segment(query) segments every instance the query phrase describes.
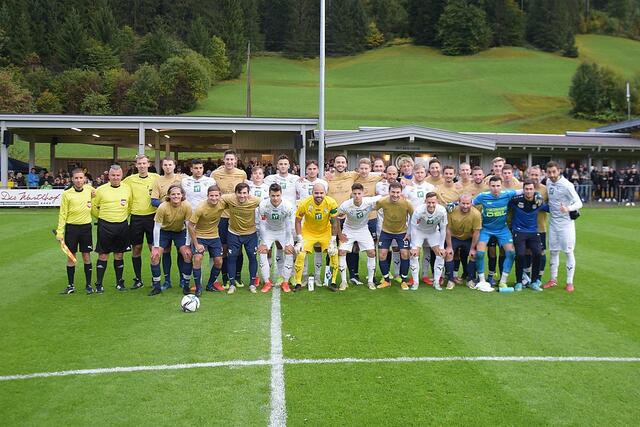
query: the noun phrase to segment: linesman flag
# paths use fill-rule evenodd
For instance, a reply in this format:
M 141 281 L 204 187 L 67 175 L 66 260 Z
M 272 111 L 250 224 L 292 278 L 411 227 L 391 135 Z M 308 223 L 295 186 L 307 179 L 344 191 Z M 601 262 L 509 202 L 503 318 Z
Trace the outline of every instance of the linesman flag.
M 74 263 L 77 261 L 75 256 L 74 255 L 67 246 L 64 241 L 65 240 L 61 240 L 60 243 L 60 247 L 62 252 Z M 55 237 L 57 235 L 56 231 L 54 228 L 52 231 Z

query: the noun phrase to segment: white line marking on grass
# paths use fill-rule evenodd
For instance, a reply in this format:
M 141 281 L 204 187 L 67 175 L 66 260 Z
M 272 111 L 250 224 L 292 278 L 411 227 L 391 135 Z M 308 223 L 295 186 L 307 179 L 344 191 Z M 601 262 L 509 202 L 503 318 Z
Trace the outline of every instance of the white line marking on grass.
M 284 373 L 284 362 L 282 346 L 282 330 L 280 300 L 280 286 L 274 286 L 272 292 L 271 322 L 271 411 L 269 425 L 274 427 L 279 426 L 286 426 L 287 415 L 286 409 Z
M 343 358 L 311 359 L 285 359 L 284 364 L 329 364 L 352 363 L 401 363 L 424 362 L 450 362 L 454 361 L 471 362 L 480 362 L 484 361 L 495 362 L 636 362 L 640 362 L 640 357 L 589 357 L 571 356 L 565 357 L 543 356 L 452 356 L 448 357 L 407 357 L 385 358 Z
M 640 363 L 640 357 L 601 357 L 579 356 L 472 356 L 426 357 L 367 358 L 288 359 L 282 357 L 282 343 L 280 338 L 279 346 L 280 350 L 279 361 L 277 356 L 269 360 L 237 360 L 167 365 L 154 365 L 123 367 L 85 369 L 0 376 L 0 381 L 8 381 L 41 378 L 135 372 L 177 370 L 203 368 L 230 367 L 264 366 L 268 365 L 272 366 L 272 390 L 280 389 L 282 393 L 272 395 L 272 406 L 275 398 L 286 423 L 286 411 L 284 395 L 284 376 L 283 365 L 360 363 L 405 363 L 428 362 L 529 362 L 582 363 L 586 362 L 603 363 Z M 279 370 L 273 368 L 280 366 Z M 274 344 L 272 339 L 272 350 Z M 273 379 L 278 379 L 277 383 Z M 280 322 L 279 315 L 277 319 Z
M 6 381 L 27 379 L 84 375 L 88 375 L 150 371 L 178 370 L 200 368 L 227 367 L 236 367 L 255 366 L 270 365 L 272 361 L 266 360 L 254 360 L 250 361 L 244 360 L 232 360 L 230 361 L 193 363 L 185 364 L 163 365 L 152 365 L 108 368 L 86 369 L 72 370 L 52 372 L 46 372 L 27 374 L 0 376 L 0 381 Z

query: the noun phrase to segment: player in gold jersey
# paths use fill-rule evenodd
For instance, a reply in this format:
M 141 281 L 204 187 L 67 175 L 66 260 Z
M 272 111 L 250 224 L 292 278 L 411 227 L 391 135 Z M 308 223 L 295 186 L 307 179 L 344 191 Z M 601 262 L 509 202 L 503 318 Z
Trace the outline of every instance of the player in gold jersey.
M 472 175 L 473 183 L 465 192 L 472 196 L 472 198 L 485 191 L 489 191 L 489 186 L 484 181 L 485 176 L 484 172 L 480 166 L 475 166 L 472 170 Z
M 295 225 L 297 237 L 295 248 L 298 253 L 295 262 L 295 286 L 294 291 L 300 290 L 306 254 L 313 252 L 315 245 L 319 245 L 322 251 L 326 250 L 330 260 L 329 267 L 333 273 L 329 289 L 334 292 L 338 290 L 335 281 L 337 276 L 338 262 L 338 252 L 336 240 L 338 229 L 335 224 L 338 206 L 334 199 L 325 195 L 325 187 L 321 184 L 315 184 L 313 188 L 313 195 L 300 201 L 296 213 Z M 329 276 L 326 272 L 325 277 Z
M 442 165 L 439 159 L 435 158 L 429 161 L 429 174 L 425 181 L 435 186 L 440 186 L 444 184 L 445 180 L 443 176 L 443 172 Z
M 227 237 L 228 251 L 228 271 L 232 272 L 236 270 L 236 264 L 244 246 L 249 262 L 250 285 L 249 288 L 250 292 L 256 293 L 258 283 L 259 285 L 257 256 L 258 240 L 256 222 L 256 211 L 261 201 L 259 198 L 250 196 L 248 184 L 241 182 L 235 186 L 234 194 L 226 194 L 222 196 L 221 202 L 225 204 L 231 214 L 229 221 Z M 230 275 L 228 294 L 235 293 L 237 277 L 234 275 Z
M 454 270 L 455 272 L 454 258 L 455 254 L 459 254 L 459 258 L 462 264 L 468 287 L 473 289 L 475 285 L 474 281 L 475 277 L 475 259 L 476 247 L 482 225 L 482 220 L 480 212 L 472 207 L 472 196 L 463 193 L 460 197 L 458 206 L 453 209 L 448 215 L 448 225 L 446 239 L 446 253 L 445 264 L 446 274 L 449 281 L 454 281 Z M 467 263 L 468 258 L 470 262 Z
M 206 290 L 211 292 L 215 291 L 222 292 L 225 290 L 220 283 L 216 281 L 220 273 L 222 265 L 222 245 L 220 241 L 218 227 L 219 221 L 223 212 L 227 205 L 220 202 L 221 192 L 217 185 L 213 185 L 208 188 L 206 202 L 201 204 L 194 210 L 188 223 L 188 230 L 191 236 L 193 257 L 193 275 L 196 287 L 200 289 L 201 283 L 201 266 L 205 251 L 208 251 L 210 259 L 213 259 L 209 282 L 214 283 L 211 285 L 207 285 Z
M 123 278 L 124 265 L 123 258 L 123 253 L 130 250 L 128 218 L 131 206 L 131 190 L 129 186 L 121 184 L 123 172 L 119 165 L 112 165 L 108 171 L 109 183 L 99 186 L 92 202 L 92 216 L 98 218 L 97 239 L 96 251 L 99 255 L 96 267 L 97 272 L 96 293 L 103 293 L 103 280 L 106 269 L 109 253 L 114 253 L 114 267 L 117 283 L 115 288 L 119 291 L 126 291 Z
M 91 219 L 92 195 L 95 190 L 89 185 L 85 184 L 85 175 L 81 168 L 76 168 L 71 173 L 73 186 L 62 193 L 61 203 L 56 234 L 57 240 L 64 241 L 66 245 L 74 255 L 79 250 L 82 255 L 84 267 L 86 291 L 88 295 L 94 292 L 91 286 L 92 268 L 90 253 L 93 249 Z M 75 266 L 71 259 L 67 258 L 67 270 L 68 285 L 62 293 L 71 295 L 75 290 L 74 284 Z
M 170 248 L 172 243 L 177 247 L 184 262 L 180 266 L 181 277 L 180 284 L 185 295 L 190 294 L 190 281 L 192 270 L 192 254 L 190 246 L 190 238 L 186 231 L 186 223 L 191 218 L 192 210 L 191 205 L 186 200 L 186 193 L 180 184 L 172 184 L 169 188 L 165 201 L 158 207 L 154 219 L 154 235 L 151 259 L 151 265 L 153 288 L 149 295 L 153 296 L 161 293 L 161 282 L 160 260 L 165 248 Z M 202 289 L 196 288 L 196 296 L 200 295 Z
M 233 194 L 238 183 L 244 183 L 247 179 L 246 172 L 237 168 L 237 155 L 235 151 L 231 150 L 224 151 L 223 159 L 224 165 L 214 171 L 211 175 L 215 180 L 223 195 L 229 194 Z M 225 210 L 219 223 L 219 234 L 223 248 L 223 257 L 222 274 L 223 282 L 226 286 L 230 276 L 234 276 L 236 286 L 240 287 L 244 286 L 240 278 L 243 262 L 243 257 L 240 252 L 236 262 L 236 269 L 231 275 L 227 265 L 228 261 L 228 240 L 229 218 L 229 211 Z M 212 283 L 207 284 L 212 286 Z
M 400 269 L 401 282 L 406 283 L 408 278 L 410 238 L 408 231 L 408 223 L 409 219 L 413 213 L 413 208 L 410 202 L 401 198 L 402 190 L 402 184 L 395 182 L 389 183 L 389 196 L 381 199 L 376 202 L 376 209 L 382 209 L 384 216 L 383 222 L 378 244 L 379 250 L 379 260 L 380 268 L 383 278 L 377 288 L 385 288 L 391 286 L 389 279 L 389 271 L 390 267 L 387 255 L 391 242 L 395 240 L 400 249 L 401 262 Z
M 130 242 L 132 246 L 132 264 L 134 272 L 134 282 L 131 289 L 137 289 L 143 286 L 141 271 L 142 265 L 141 257 L 143 244 L 145 237 L 150 251 L 153 238 L 153 229 L 154 223 L 153 219 L 156 209 L 151 203 L 151 195 L 155 180 L 158 178 L 158 174 L 149 172 L 149 158 L 144 154 L 140 154 L 136 156 L 136 166 L 138 173 L 126 177 L 122 182 L 131 188 L 132 196 L 131 213 L 129 226 L 130 236 Z
M 461 186 L 453 181 L 455 176 L 455 167 L 447 165 L 442 170 L 442 175 L 443 181 L 441 184 L 437 185 L 435 191 L 437 195 L 438 203 L 445 206 L 458 200 L 461 194 L 462 189 Z
M 181 183 L 184 175 L 175 173 L 176 164 L 175 159 L 169 158 L 162 159 L 162 165 L 163 175 L 158 176 L 154 182 L 151 194 L 151 204 L 157 208 L 165 199 L 169 185 Z M 165 290 L 171 287 L 171 266 L 172 262 L 170 248 L 166 248 L 162 255 L 162 269 L 164 278 L 164 282 L 162 286 L 162 290 Z M 178 264 L 182 263 L 182 259 L 179 255 L 178 260 L 179 260 Z

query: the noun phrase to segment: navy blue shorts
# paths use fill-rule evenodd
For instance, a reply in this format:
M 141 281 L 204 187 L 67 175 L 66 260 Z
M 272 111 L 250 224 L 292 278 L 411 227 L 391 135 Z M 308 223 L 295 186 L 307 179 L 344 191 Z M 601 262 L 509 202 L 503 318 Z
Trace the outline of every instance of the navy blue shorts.
M 541 232 L 539 233 L 541 246 L 541 251 L 545 251 L 547 247 L 546 242 L 547 238 L 546 240 L 547 233 L 545 232 Z
M 378 247 L 381 249 L 389 249 L 393 240 L 395 240 L 397 244 L 400 249 L 410 249 L 410 239 L 405 240 L 406 233 L 393 234 L 385 232 L 386 231 L 381 231 L 378 243 Z
M 228 234 L 229 222 L 229 218 L 220 218 L 218 229 L 219 238 L 221 242 L 222 245 L 228 245 Z
M 377 218 L 373 218 L 368 220 L 368 229 L 372 236 L 374 240 L 377 238 L 377 228 L 378 220 Z
M 210 257 L 223 257 L 223 250 L 221 240 L 220 238 L 209 238 L 211 239 L 203 238 L 198 238 L 198 243 L 202 244 L 208 252 Z M 196 248 L 192 243 L 192 252 L 196 254 Z
M 241 250 L 244 245 L 245 250 L 249 256 L 253 255 L 254 257 L 257 253 L 258 241 L 257 233 L 253 233 L 248 235 L 237 235 L 233 233 L 229 232 L 227 241 L 228 249 L 228 256 L 232 257 L 233 256 L 237 257 L 241 254 Z
M 452 250 L 454 254 L 460 249 L 460 255 L 461 259 L 467 257 L 471 249 L 471 239 L 465 240 L 461 240 L 456 238 L 452 236 L 451 239 L 452 246 Z
M 178 249 L 186 245 L 186 229 L 179 232 L 163 230 L 161 228 L 160 233 L 160 247 L 165 248 L 169 248 L 172 242 Z
M 513 235 L 514 244 L 517 255 L 524 255 L 526 250 L 527 249 L 531 250 L 532 254 L 536 255 L 540 254 L 542 250 L 541 245 L 541 240 L 540 233 L 535 233 L 519 232 L 515 231 Z

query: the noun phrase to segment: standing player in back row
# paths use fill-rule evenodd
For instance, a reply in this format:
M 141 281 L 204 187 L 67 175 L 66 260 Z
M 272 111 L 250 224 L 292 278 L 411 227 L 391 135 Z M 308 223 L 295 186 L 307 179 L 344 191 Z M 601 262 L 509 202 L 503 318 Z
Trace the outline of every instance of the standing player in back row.
M 582 206 L 582 202 L 572 183 L 562 176 L 559 165 L 550 161 L 547 165 L 547 188 L 549 200 L 549 231 L 550 267 L 551 279 L 542 287 L 547 288 L 556 287 L 559 264 L 559 255 L 561 250 L 566 256 L 566 265 L 567 279 L 565 288 L 567 292 L 574 292 L 573 281 L 576 263 L 574 253 L 576 239 L 575 224 L 573 220 L 577 217 L 576 213 Z
M 81 168 L 76 168 L 71 172 L 73 186 L 62 193 L 61 203 L 56 234 L 57 241 L 64 241 L 69 250 L 74 254 L 79 250 L 81 253 L 84 266 L 86 292 L 90 295 L 93 291 L 91 286 L 92 268 L 90 254 L 93 249 L 91 221 L 92 195 L 95 190 L 89 185 L 85 184 L 85 175 Z M 61 294 L 72 294 L 75 290 L 74 284 L 75 266 L 71 259 L 67 258 L 67 270 L 68 285 Z
M 92 203 L 92 216 L 98 218 L 96 251 L 99 255 L 96 267 L 97 272 L 96 293 L 103 293 L 103 280 L 106 270 L 109 253 L 113 253 L 116 282 L 116 289 L 121 292 L 126 290 L 123 278 L 124 263 L 123 258 L 123 253 L 131 249 L 129 238 L 129 227 L 127 220 L 129 216 L 132 196 L 130 187 L 122 184 L 123 171 L 119 165 L 112 165 L 108 171 L 109 183 L 98 187 Z
M 155 181 L 159 176 L 155 173 L 149 173 L 149 158 L 144 154 L 138 154 L 135 159 L 138 172 L 125 178 L 122 182 L 130 187 L 132 192 L 131 213 L 129 226 L 130 236 L 130 242 L 132 246 L 132 264 L 134 272 L 134 278 L 132 289 L 137 289 L 143 287 L 142 276 L 142 259 L 141 257 L 143 245 L 145 238 L 150 251 L 153 241 L 153 236 L 154 218 L 156 209 L 151 202 L 151 195 Z

